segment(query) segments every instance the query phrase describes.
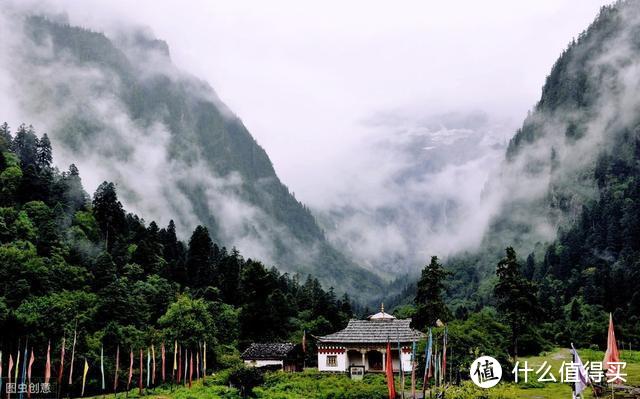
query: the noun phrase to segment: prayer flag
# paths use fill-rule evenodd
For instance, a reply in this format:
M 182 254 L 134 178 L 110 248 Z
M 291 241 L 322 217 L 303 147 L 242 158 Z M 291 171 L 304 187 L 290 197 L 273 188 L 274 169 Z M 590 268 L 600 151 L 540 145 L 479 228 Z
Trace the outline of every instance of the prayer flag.
M 64 365 L 65 349 L 65 345 L 66 339 L 67 338 L 63 337 L 61 348 L 60 363 L 60 367 L 58 371 L 58 385 L 60 386 L 62 383 Z
M 51 368 L 50 351 L 51 347 L 50 345 L 50 341 L 49 339 L 48 345 L 46 358 L 45 371 L 44 383 L 49 385 L 51 373 Z
M 199 356 L 199 352 L 197 352 L 196 357 L 196 380 L 199 380 L 200 378 L 200 369 L 199 364 L 200 361 Z
M 187 378 L 188 364 L 188 358 L 187 349 L 185 349 L 184 356 L 184 371 L 183 382 L 186 386 L 187 382 Z
M 103 354 L 103 346 L 101 346 L 100 366 L 101 368 L 101 388 L 103 392 L 105 389 L 104 367 Z
M 198 342 L 198 351 L 196 355 L 196 380 L 200 380 L 199 379 L 201 365 L 200 360 L 201 362 L 200 354 L 202 350 L 202 347 L 201 342 Z
M 152 381 L 151 379 L 152 385 L 156 386 L 155 385 L 156 367 L 156 363 L 155 348 L 153 344 L 152 344 L 151 348 L 152 356 Z
M 23 354 L 23 361 L 21 377 L 21 384 L 25 385 L 26 381 L 27 362 L 27 357 L 28 351 L 27 347 L 28 343 L 28 339 L 26 344 L 25 342 L 24 356 Z M 24 394 L 21 390 L 19 397 L 22 398 Z
M 143 389 L 143 371 L 144 373 L 143 366 L 143 349 L 140 349 L 139 356 L 139 391 L 140 395 L 142 395 Z
M 428 341 L 425 349 L 426 355 L 425 363 L 426 362 L 423 380 L 423 384 L 426 388 L 429 378 L 432 376 L 431 371 L 432 346 L 433 342 L 432 341 L 432 331 L 429 327 Z
M 177 369 L 177 340 L 175 340 L 174 343 L 173 359 L 172 374 L 172 380 L 175 384 L 176 380 L 176 376 L 175 376 Z
M 70 386 L 72 383 L 72 379 L 74 363 L 75 353 L 76 342 L 77 334 L 77 325 L 76 323 L 76 328 L 74 328 L 74 336 L 72 348 L 72 356 L 70 366 L 70 371 L 68 383 Z
M 589 385 L 590 381 L 590 377 L 575 348 L 572 342 L 571 346 L 571 350 L 574 364 L 577 365 L 577 379 L 573 386 L 574 393 L 574 397 L 580 396 L 582 391 Z
M 620 362 L 619 352 L 617 346 L 612 318 L 612 314 L 610 313 L 607 344 L 607 349 L 604 356 L 603 365 L 606 371 L 606 375 L 608 379 L 614 378 L 619 370 L 620 366 L 619 364 L 614 364 Z M 615 378 L 614 383 L 621 383 L 623 379 L 619 378 Z
M 411 366 L 411 390 L 412 398 L 415 399 L 416 395 L 416 376 L 415 372 L 416 366 L 416 350 L 417 348 L 415 340 L 412 344 Z
M 87 372 L 88 374 L 89 367 L 86 357 L 84 360 L 84 365 L 82 383 L 81 396 L 84 396 L 85 387 Z
M 165 380 L 165 345 L 164 340 L 161 345 L 161 360 L 162 364 L 161 367 L 162 381 L 164 384 Z
M 27 378 L 29 386 L 31 385 L 32 366 L 35 360 L 33 348 L 32 346 L 28 367 L 27 374 Z M 27 397 L 30 398 L 31 396 L 31 391 L 30 387 L 27 391 Z
M 115 366 L 114 381 L 113 387 L 114 393 L 117 392 L 118 382 L 119 361 L 119 344 L 117 347 L 115 362 Z
M 446 361 L 447 351 L 448 331 L 446 325 L 444 329 L 443 342 L 443 347 L 442 360 L 441 371 L 442 379 L 446 380 Z
M 14 366 L 14 363 L 13 358 L 11 353 L 10 355 L 8 365 L 7 382 L 8 384 L 11 383 L 11 372 Z M 7 398 L 11 397 L 10 396 L 8 391 L 7 394 Z
M 396 395 L 393 371 L 392 355 L 391 348 L 389 340 L 387 343 L 386 354 L 385 369 L 388 389 L 389 399 L 395 399 Z
M 176 369 L 177 371 L 177 359 L 178 347 L 177 340 L 175 340 L 174 343 L 174 350 L 173 355 L 174 353 L 173 365 L 173 367 L 174 373 Z
M 14 380 L 17 384 L 18 380 L 19 373 L 20 359 L 20 355 L 21 353 L 19 347 L 18 349 L 15 366 Z
M 189 382 L 188 384 L 190 389 L 192 385 L 193 367 L 193 356 L 192 352 L 189 352 Z
M 302 345 L 302 350 L 305 354 L 306 352 L 306 330 L 307 329 L 303 330 Z
M 149 348 L 147 350 L 147 372 L 146 387 L 149 388 L 150 384 L 150 375 L 151 369 L 150 365 L 151 361 L 151 356 Z
M 133 352 L 131 348 L 130 351 L 130 365 L 129 369 L 127 387 L 127 391 L 131 390 L 130 389 L 130 385 L 132 380 L 133 370 L 133 363 L 134 361 L 133 356 Z
M 178 349 L 178 362 L 177 379 L 177 383 L 179 383 L 181 382 L 182 370 L 182 350 L 180 346 Z
M 206 372 L 207 366 L 206 357 L 207 353 L 206 344 L 206 340 L 203 345 L 203 381 L 206 380 Z

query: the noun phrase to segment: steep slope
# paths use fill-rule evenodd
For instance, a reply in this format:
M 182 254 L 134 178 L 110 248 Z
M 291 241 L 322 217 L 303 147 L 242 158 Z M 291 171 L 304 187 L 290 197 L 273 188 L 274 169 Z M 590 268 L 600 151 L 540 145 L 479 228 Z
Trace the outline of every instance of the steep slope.
M 490 300 L 489 289 L 497 260 L 506 246 L 513 244 L 524 259 L 524 273 L 540 285 L 540 299 L 552 320 L 563 315 L 564 307 L 576 301 L 578 308 L 615 311 L 632 326 L 637 322 L 639 296 L 634 294 L 633 282 L 638 273 L 640 205 L 640 98 L 637 94 L 640 85 L 640 1 L 630 0 L 603 8 L 594 23 L 573 42 L 555 64 L 545 83 L 540 100 L 510 142 L 501 172 L 486 189 L 487 195 L 500 195 L 502 203 L 501 212 L 494 217 L 481 251 L 450 259 L 450 265 L 456 272 L 451 294 L 462 304 L 468 302 L 482 303 Z M 548 332 L 565 338 L 570 335 L 567 330 Z
M 164 223 L 168 222 L 168 215 L 177 215 L 176 224 L 180 233 L 186 234 L 197 224 L 205 224 L 218 242 L 243 248 L 247 255 L 266 260 L 286 271 L 310 273 L 320 278 L 325 285 L 366 294 L 379 285 L 378 278 L 353 263 L 329 245 L 310 211 L 294 197 L 278 178 L 266 152 L 256 142 L 239 119 L 219 99 L 213 89 L 203 82 L 175 68 L 171 61 L 167 45 L 141 30 L 127 31 L 112 38 L 47 17 L 13 15 L 3 18 L 13 62 L 2 66 L 9 71 L 20 116 L 49 133 L 56 151 L 61 154 L 62 162 L 76 161 L 86 173 L 89 187 L 95 187 L 102 179 L 116 182 L 125 204 L 137 212 Z

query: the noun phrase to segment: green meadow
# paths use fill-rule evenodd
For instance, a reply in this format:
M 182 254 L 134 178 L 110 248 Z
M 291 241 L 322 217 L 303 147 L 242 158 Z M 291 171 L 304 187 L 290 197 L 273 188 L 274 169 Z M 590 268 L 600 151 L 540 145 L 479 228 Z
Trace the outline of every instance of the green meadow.
M 384 374 L 367 374 L 363 381 L 353 381 L 344 374 L 321 373 L 314 369 L 308 369 L 301 373 L 270 372 L 265 374 L 263 383 L 253 389 L 252 397 L 266 399 L 387 399 L 387 390 Z M 513 377 L 504 378 L 496 387 L 489 389 L 478 388 L 471 381 L 463 381 L 461 385 L 448 387 L 446 391 L 446 398 L 457 399 L 483 398 L 490 399 L 542 399 L 571 398 L 571 387 L 567 384 L 560 383 L 560 367 L 564 361 L 569 362 L 571 358 L 569 349 L 558 349 L 533 357 L 524 357 L 519 360 L 528 363 L 528 367 L 537 370 L 546 360 L 558 382 L 554 383 L 537 383 L 535 371 L 530 373 L 528 384 L 521 381 L 517 383 L 513 382 Z M 192 388 L 182 387 L 161 387 L 145 392 L 144 397 L 149 398 L 194 399 L 223 398 L 234 399 L 243 397 L 239 389 L 230 386 L 230 370 L 225 370 L 207 378 L 206 384 L 201 381 L 194 382 Z M 640 351 L 621 351 L 622 360 L 627 362 L 628 386 L 640 386 Z M 588 350 L 579 350 L 582 361 L 602 361 L 604 353 L 600 351 Z M 133 399 L 140 397 L 136 388 L 126 396 Z M 410 398 L 409 386 L 410 379 L 406 378 L 405 397 Z M 584 398 L 596 398 L 589 387 L 585 392 Z M 400 395 L 400 383 L 396 377 L 396 387 Z M 124 398 L 126 394 L 120 393 L 117 397 Z M 435 397 L 437 393 L 435 389 L 431 394 Z

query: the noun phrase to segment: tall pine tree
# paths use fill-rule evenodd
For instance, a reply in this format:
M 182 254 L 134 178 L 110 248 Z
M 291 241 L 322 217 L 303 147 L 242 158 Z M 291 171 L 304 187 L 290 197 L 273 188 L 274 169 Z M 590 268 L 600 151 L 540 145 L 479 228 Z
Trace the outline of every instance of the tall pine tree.
M 415 328 L 422 329 L 435 325 L 437 320 L 445 321 L 451 318 L 451 314 L 442 297 L 445 286 L 444 281 L 449 273 L 445 270 L 439 262 L 437 256 L 433 256 L 430 263 L 422 270 L 421 277 L 417 284 L 417 290 L 415 298 L 416 312 L 413 320 Z
M 500 260 L 497 266 L 496 274 L 498 279 L 494 289 L 494 294 L 497 301 L 497 308 L 511 330 L 512 352 L 513 356 L 517 361 L 518 351 L 518 340 L 529 324 L 534 320 L 539 309 L 536 294 L 537 288 L 532 282 L 528 280 L 522 275 L 515 250 L 509 246 L 506 250 L 506 257 Z

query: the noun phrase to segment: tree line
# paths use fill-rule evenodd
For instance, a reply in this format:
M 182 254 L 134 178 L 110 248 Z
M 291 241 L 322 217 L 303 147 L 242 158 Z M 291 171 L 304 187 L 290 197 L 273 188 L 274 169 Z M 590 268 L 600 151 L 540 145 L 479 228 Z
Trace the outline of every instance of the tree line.
M 332 288 L 325 290 L 315 278 L 283 273 L 254 259 L 245 259 L 236 248 L 229 249 L 212 241 L 206 226 L 196 226 L 187 243 L 179 240 L 173 220 L 164 228 L 126 211 L 118 198 L 116 184 L 104 181 L 90 198 L 84 190 L 78 168 L 73 164 L 63 172 L 53 165 L 51 144 L 46 134 L 39 137 L 31 126 L 20 125 L 14 135 L 6 123 L 0 126 L 0 350 L 14 354 L 27 341 L 41 359 L 51 339 L 52 354 L 60 353 L 61 338 L 66 337 L 67 346 L 76 328 L 78 339 L 76 351 L 97 364 L 102 346 L 105 353 L 114 354 L 117 347 L 138 349 L 178 341 L 183 348 L 196 348 L 202 342 L 207 342 L 211 368 L 225 367 L 238 361 L 239 352 L 251 342 L 280 341 L 300 342 L 303 333 L 323 335 L 342 328 L 353 315 L 351 300 L 346 294 L 338 298 Z M 105 369 L 113 370 L 113 357 L 105 357 Z M 88 378 L 88 392 L 97 387 L 97 379 Z M 40 362 L 34 365 L 34 376 L 42 372 Z M 316 360 L 310 356 L 308 361 L 311 365 Z M 83 374 L 77 369 L 74 378 Z

